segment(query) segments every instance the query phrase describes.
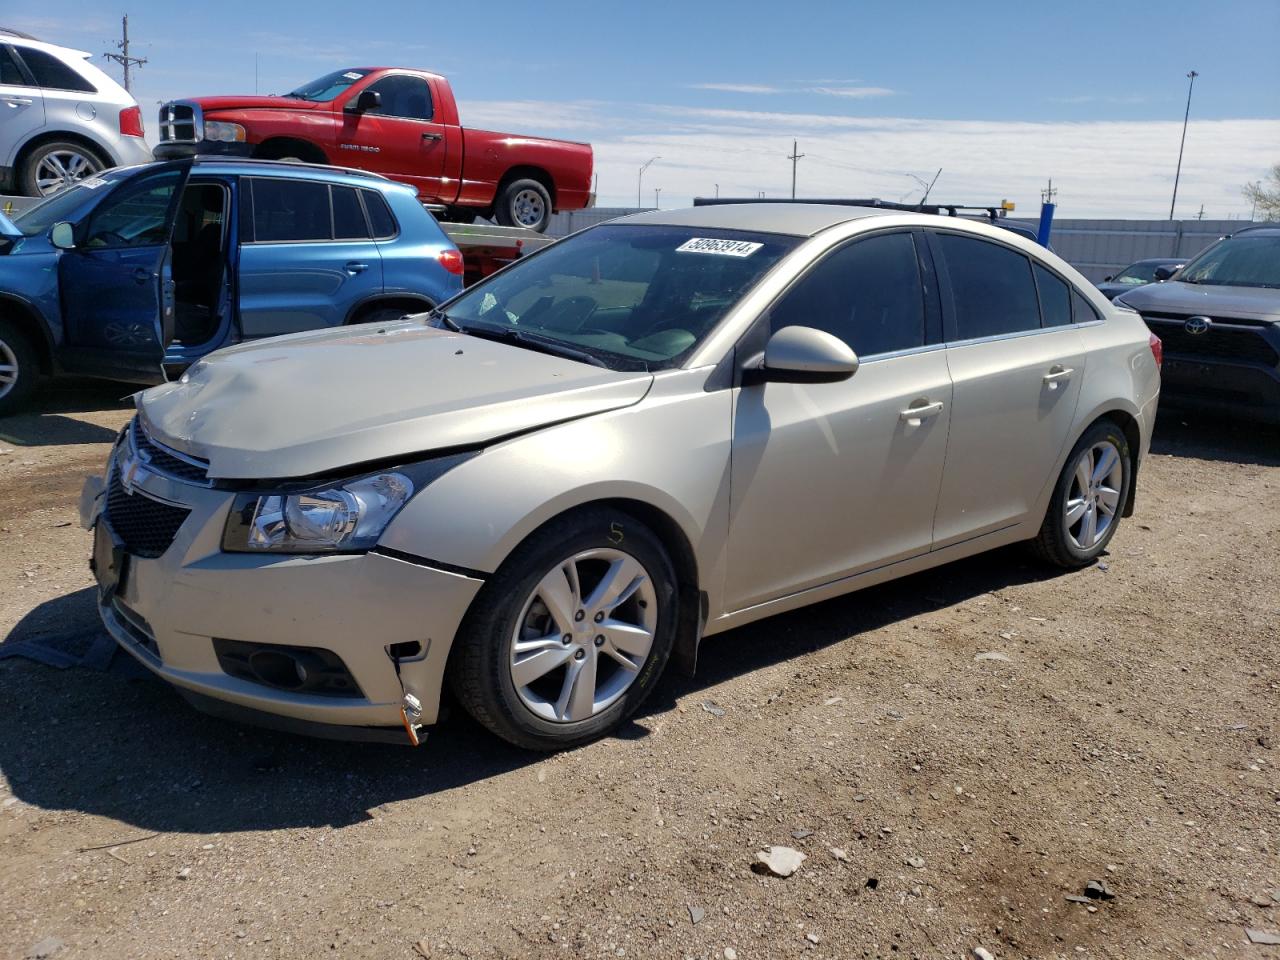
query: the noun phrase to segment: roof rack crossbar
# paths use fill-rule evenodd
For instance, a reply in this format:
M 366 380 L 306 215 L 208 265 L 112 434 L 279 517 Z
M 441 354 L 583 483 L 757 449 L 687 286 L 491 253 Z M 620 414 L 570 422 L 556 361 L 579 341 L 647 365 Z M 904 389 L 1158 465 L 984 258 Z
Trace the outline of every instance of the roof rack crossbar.
M 1007 217 L 1008 210 L 1000 205 L 932 204 L 909 204 L 873 198 L 862 199 L 850 198 L 806 198 L 793 200 L 785 198 L 748 198 L 694 197 L 693 206 L 706 206 L 736 204 L 797 203 L 867 207 L 956 217 L 965 212 L 981 212 L 992 220 Z

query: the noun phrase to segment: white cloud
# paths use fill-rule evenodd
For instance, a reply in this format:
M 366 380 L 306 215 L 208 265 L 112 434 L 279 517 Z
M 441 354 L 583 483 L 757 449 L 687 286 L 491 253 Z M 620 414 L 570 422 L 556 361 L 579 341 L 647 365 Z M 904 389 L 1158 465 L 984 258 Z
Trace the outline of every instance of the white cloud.
M 785 92 L 785 88 L 770 85 L 743 83 L 718 83 L 703 83 L 690 85 L 690 89 L 710 90 L 714 91 L 753 94 L 777 94 Z
M 808 92 L 831 96 L 859 99 L 873 98 L 894 95 L 895 91 L 889 88 L 868 86 L 840 87 L 819 86 L 808 88 Z
M 495 129 L 587 139 L 594 145 L 600 206 L 634 206 L 638 166 L 657 154 L 663 157 L 644 174 L 644 201 L 652 203 L 654 187 L 662 187 L 663 206 L 685 205 L 696 195 L 712 195 L 718 182 L 722 196 L 789 196 L 792 138 L 799 140 L 798 197 L 877 197 L 894 200 L 919 198 L 921 190 L 912 175 L 927 181 L 944 168 L 930 199 L 973 204 L 1015 200 L 1020 215 L 1038 212 L 1040 191 L 1051 176 L 1058 191 L 1059 217 L 1156 218 L 1167 216 L 1182 120 L 1056 122 L 947 120 L 685 107 L 663 104 L 624 104 L 585 100 L 566 103 L 539 101 L 489 101 L 463 103 L 463 122 Z M 1280 148 L 1280 119 L 1191 120 L 1179 192 L 1179 213 L 1191 217 L 1203 202 L 1207 218 L 1249 214 L 1239 187 L 1265 175 Z
M 775 85 L 748 83 L 716 82 L 692 84 L 689 89 L 761 95 L 794 94 L 811 94 L 858 99 L 872 98 L 893 95 L 896 91 L 885 87 L 867 86 L 831 86 L 830 83 L 842 83 L 842 81 L 817 81 L 818 85 Z

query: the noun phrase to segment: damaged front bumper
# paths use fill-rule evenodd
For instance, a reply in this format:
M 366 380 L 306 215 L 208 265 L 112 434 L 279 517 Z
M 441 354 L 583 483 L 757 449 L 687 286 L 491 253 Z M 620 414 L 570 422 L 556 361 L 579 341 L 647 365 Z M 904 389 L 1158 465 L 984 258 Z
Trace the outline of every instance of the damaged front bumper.
M 133 555 L 112 524 L 114 496 L 100 478 L 89 478 L 82 496 L 82 524 L 95 531 L 95 560 L 101 620 L 117 642 L 147 668 L 175 686 L 197 708 L 227 718 L 330 738 L 417 743 L 437 718 L 445 665 L 455 631 L 483 581 L 380 552 L 307 556 L 232 554 L 221 552 L 221 537 L 234 493 L 186 484 L 155 473 L 133 479 L 131 497 L 143 496 L 163 508 L 189 511 L 166 548 L 154 556 Z

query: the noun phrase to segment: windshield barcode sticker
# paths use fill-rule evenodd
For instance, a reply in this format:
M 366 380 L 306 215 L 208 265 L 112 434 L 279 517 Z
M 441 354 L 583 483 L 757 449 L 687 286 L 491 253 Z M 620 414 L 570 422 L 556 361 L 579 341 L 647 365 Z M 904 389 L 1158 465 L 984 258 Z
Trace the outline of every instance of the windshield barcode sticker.
M 763 247 L 763 243 L 724 239 L 708 238 L 692 238 L 676 248 L 677 252 L 687 252 L 728 256 L 743 258 L 750 256 Z

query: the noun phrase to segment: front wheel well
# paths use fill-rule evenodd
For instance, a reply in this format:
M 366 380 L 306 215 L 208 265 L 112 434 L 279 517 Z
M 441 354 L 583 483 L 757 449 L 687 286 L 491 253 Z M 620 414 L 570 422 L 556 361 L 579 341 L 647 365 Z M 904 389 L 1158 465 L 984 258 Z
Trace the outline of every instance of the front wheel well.
M 294 157 L 306 163 L 327 164 L 331 162 L 322 149 L 311 142 L 296 138 L 282 137 L 272 137 L 259 144 L 254 150 L 253 157 L 257 159 L 282 159 Z
M 8 319 L 23 333 L 36 353 L 41 374 L 49 375 L 54 372 L 53 353 L 47 330 L 32 308 L 22 302 L 6 297 L 0 297 L 0 317 Z

